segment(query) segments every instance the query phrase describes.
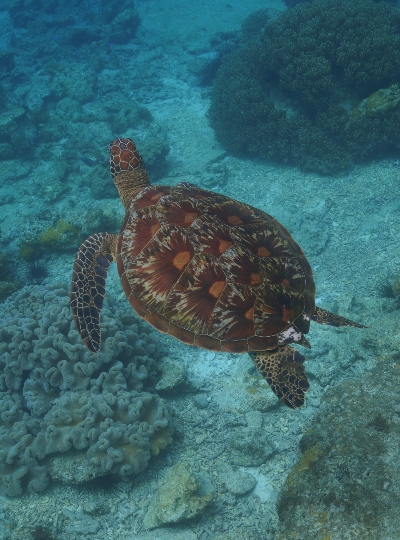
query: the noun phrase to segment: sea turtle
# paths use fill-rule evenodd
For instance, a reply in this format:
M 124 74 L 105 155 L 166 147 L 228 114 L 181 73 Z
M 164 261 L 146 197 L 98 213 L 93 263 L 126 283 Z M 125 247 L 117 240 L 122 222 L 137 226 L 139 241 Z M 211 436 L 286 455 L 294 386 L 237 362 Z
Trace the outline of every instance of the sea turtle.
M 70 296 L 72 311 L 77 328 L 89 351 L 100 351 L 100 314 L 104 300 L 106 279 L 111 261 L 116 262 L 124 291 L 135 312 L 160 331 L 171 335 L 185 343 L 214 351 L 248 353 L 276 395 L 290 408 L 303 406 L 305 393 L 309 386 L 303 364 L 305 358 L 290 343 L 311 347 L 304 335 L 309 332 L 310 321 L 336 326 L 363 326 L 315 306 L 315 287 L 310 266 L 303 252 L 285 228 L 271 216 L 258 209 L 230 198 L 185 182 L 173 186 L 151 185 L 141 156 L 132 140 L 118 137 L 109 145 L 111 174 L 126 212 L 120 234 L 94 233 L 82 244 L 75 258 Z

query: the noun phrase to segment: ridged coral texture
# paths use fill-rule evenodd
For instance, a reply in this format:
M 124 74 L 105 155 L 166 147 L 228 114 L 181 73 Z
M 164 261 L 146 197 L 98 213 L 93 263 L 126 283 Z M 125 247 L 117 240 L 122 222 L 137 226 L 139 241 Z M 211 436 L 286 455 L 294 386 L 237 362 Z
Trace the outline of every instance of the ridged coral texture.
M 102 330 L 104 345 L 100 353 L 94 354 L 86 349 L 73 325 L 66 288 L 62 285 L 26 287 L 7 299 L 0 309 L 0 492 L 12 496 L 21 494 L 24 490 L 43 491 L 49 483 L 48 460 L 58 453 L 84 454 L 91 477 L 107 474 L 127 475 L 137 473 L 145 469 L 150 458 L 172 441 L 172 424 L 166 405 L 152 390 L 156 382 L 157 362 L 165 352 L 156 333 L 148 325 L 137 318 L 129 307 L 112 300 L 107 301 L 103 311 Z M 81 477 L 86 480 L 88 475 L 83 472 Z

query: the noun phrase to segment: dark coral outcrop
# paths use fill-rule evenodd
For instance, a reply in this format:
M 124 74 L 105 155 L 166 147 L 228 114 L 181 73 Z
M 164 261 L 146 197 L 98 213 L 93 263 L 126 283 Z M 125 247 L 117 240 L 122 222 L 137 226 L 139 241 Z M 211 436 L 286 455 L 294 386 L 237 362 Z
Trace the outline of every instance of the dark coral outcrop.
M 300 442 L 301 455 L 289 474 L 278 501 L 277 507 L 281 525 L 274 539 L 278 540 L 292 538 L 322 540 L 328 538 L 333 540 L 374 538 L 378 539 L 395 538 L 400 527 L 400 483 L 398 471 L 400 456 L 398 440 L 400 436 L 400 398 L 398 390 L 400 382 L 399 355 L 395 354 L 381 359 L 374 370 L 359 380 L 349 380 L 328 391 L 323 401 L 322 409 L 315 417 Z
M 359 104 L 377 91 L 386 89 L 400 81 L 400 13 L 386 3 L 375 3 L 371 0 L 316 0 L 297 6 L 266 26 L 264 31 L 252 39 L 246 39 L 236 51 L 226 56 L 218 73 L 213 90 L 209 117 L 218 139 L 227 149 L 237 154 L 257 156 L 295 165 L 323 173 L 332 173 L 364 159 L 388 154 L 398 144 L 400 129 L 400 106 L 382 107 L 376 115 L 360 114 Z

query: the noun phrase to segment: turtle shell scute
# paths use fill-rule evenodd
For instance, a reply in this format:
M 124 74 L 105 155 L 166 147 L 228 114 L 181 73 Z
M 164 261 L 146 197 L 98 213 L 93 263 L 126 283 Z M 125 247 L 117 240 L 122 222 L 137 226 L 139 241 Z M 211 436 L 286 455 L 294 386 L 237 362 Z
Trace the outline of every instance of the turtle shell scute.
M 207 254 L 201 253 L 194 258 L 191 264 L 187 267 L 173 287 L 169 294 L 163 310 L 163 315 L 172 321 L 180 324 L 187 329 L 197 334 L 207 334 L 208 330 L 209 321 L 216 304 L 222 293 L 226 285 L 226 277 L 221 267 L 215 259 Z
M 130 212 L 140 209 L 156 205 L 161 198 L 170 194 L 171 188 L 170 186 L 146 186 L 134 197 L 130 203 Z
M 196 200 L 188 197 L 176 197 L 166 196 L 161 198 L 156 208 L 156 215 L 160 222 L 166 225 L 175 225 L 186 228 L 190 227 L 193 222 L 203 213 L 199 208 Z
M 206 214 L 214 216 L 221 222 L 231 227 L 235 227 L 243 225 L 258 224 L 262 222 L 262 218 L 258 216 L 254 209 L 247 205 L 226 197 L 221 196 L 220 201 L 216 201 L 216 204 L 211 204 L 206 200 L 199 200 L 199 206 Z
M 302 251 L 283 226 L 265 212 L 229 198 L 182 182 L 175 187 L 161 186 L 146 186 L 131 201 L 121 234 L 117 257 L 118 268 L 124 290 L 133 308 L 154 327 L 176 337 L 186 343 L 217 351 L 242 352 L 275 349 L 284 331 L 288 336 L 296 329 L 303 333 L 308 333 L 310 320 L 315 308 L 315 288 L 310 267 Z
M 164 304 L 171 289 L 195 254 L 194 246 L 185 230 L 174 226 L 163 226 L 134 259 L 125 268 L 125 272 L 131 287 L 132 293 L 137 296 L 150 308 L 161 314 Z
M 281 235 L 279 230 L 274 225 L 264 221 L 264 222 L 236 227 L 231 231 L 233 238 L 245 248 L 249 249 L 253 254 L 262 257 L 293 257 L 293 249 L 288 240 L 285 236 Z

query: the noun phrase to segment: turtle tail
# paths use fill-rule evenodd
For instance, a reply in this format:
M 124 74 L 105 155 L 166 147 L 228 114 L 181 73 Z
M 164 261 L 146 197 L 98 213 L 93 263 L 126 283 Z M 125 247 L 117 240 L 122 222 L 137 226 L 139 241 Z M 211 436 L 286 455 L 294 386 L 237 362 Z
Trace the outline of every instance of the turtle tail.
M 367 328 L 367 327 L 344 317 L 340 316 L 318 307 L 316 307 L 314 315 L 311 318 L 313 321 L 323 325 L 329 325 L 339 327 L 344 326 L 348 326 L 358 328 Z

